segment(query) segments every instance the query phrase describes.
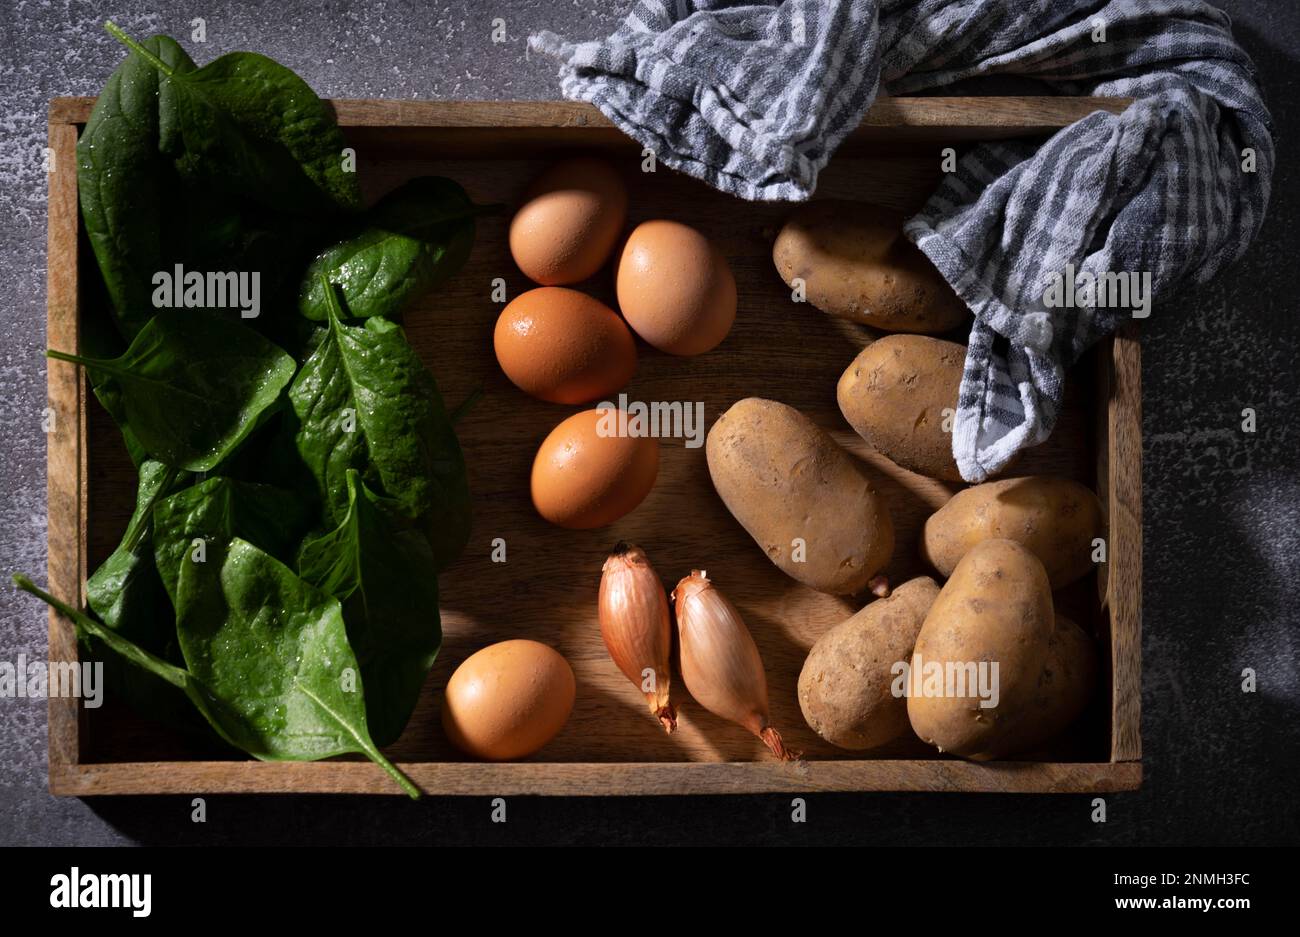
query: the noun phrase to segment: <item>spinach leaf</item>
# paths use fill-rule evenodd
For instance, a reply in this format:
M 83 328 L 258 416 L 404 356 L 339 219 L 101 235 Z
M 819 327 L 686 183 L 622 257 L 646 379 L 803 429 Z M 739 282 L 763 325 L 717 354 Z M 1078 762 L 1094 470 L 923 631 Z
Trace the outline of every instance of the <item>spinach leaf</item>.
M 112 23 L 105 24 L 111 34 L 159 72 L 158 87 L 168 95 L 159 99 L 159 149 L 172 159 L 181 177 L 255 200 L 276 209 L 308 215 L 323 215 L 360 206 L 360 192 L 355 173 L 344 169 L 345 140 L 330 109 L 295 72 L 262 55 L 245 52 L 230 53 L 198 69 L 177 69 L 130 38 Z
M 207 479 L 160 500 L 154 505 L 152 515 L 155 564 L 167 594 L 174 606 L 178 601 L 180 568 L 194 549 L 195 539 L 224 544 L 237 535 L 275 557 L 287 560 L 311 521 L 311 509 L 296 493 L 266 485 L 250 483 L 219 476 Z
M 363 753 L 385 769 L 413 798 L 420 792 L 381 754 L 368 733 L 359 667 L 348 641 L 340 603 L 298 577 L 284 565 L 246 541 L 234 538 L 209 555 L 205 563 L 181 562 L 177 611 L 179 640 L 190 671 L 239 718 L 243 748 L 264 760 L 314 760 L 351 752 Z
M 400 515 L 424 523 L 439 569 L 453 561 L 469 539 L 470 505 L 465 465 L 458 441 L 433 377 L 413 351 L 398 325 L 381 317 L 368 318 L 362 327 L 344 324 L 332 286 L 327 288 L 328 328 L 290 386 L 288 398 L 298 421 L 295 431 L 296 449 L 315 482 L 329 518 L 340 524 L 350 508 L 346 473 L 356 469 L 371 489 L 393 500 Z
M 190 481 L 190 474 L 149 459 L 140 465 L 136 506 L 119 546 L 85 582 L 88 606 L 104 625 L 139 647 L 174 663 L 181 659 L 176 641 L 175 616 L 161 586 L 153 555 L 152 514 L 155 503 Z M 107 690 L 125 700 L 135 710 L 191 733 L 208 728 L 177 688 L 154 673 L 125 660 L 97 638 L 83 635 L 90 657 L 103 660 Z
M 164 624 L 155 620 L 154 607 L 159 594 L 153 555 L 152 524 L 154 505 L 186 482 L 190 474 L 150 459 L 140 466 L 136 506 L 120 544 L 86 582 L 87 603 L 104 624 L 159 654 L 174 632 L 170 620 Z
M 186 210 L 166 213 L 160 221 L 168 247 L 162 269 L 170 272 L 177 263 L 187 271 L 230 271 L 258 277 L 262 315 L 246 323 L 269 335 L 280 319 L 297 319 L 291 312 L 296 306 L 299 275 L 328 237 L 319 220 L 271 210 L 256 202 L 209 186 L 175 180 L 174 200 Z M 283 317 L 274 314 L 283 311 Z
M 100 640 L 126 661 L 153 674 L 183 692 L 224 740 L 262 760 L 312 760 L 350 752 L 363 753 L 385 770 L 404 791 L 417 800 L 420 790 L 379 752 L 367 735 L 359 694 L 342 692 L 336 674 L 355 662 L 342 635 L 343 628 L 338 604 L 310 587 L 251 546 L 236 539 L 230 546 L 228 563 L 241 572 L 220 571 L 217 588 L 211 593 L 198 586 L 194 613 L 201 627 L 204 615 L 219 612 L 227 581 L 238 608 L 216 632 L 226 631 L 217 642 L 197 641 L 211 679 L 163 660 L 35 586 L 27 576 L 14 575 L 17 586 L 44 601 L 73 622 L 80 636 Z M 275 590 L 286 600 L 279 620 L 245 604 L 263 588 Z M 250 661 L 258 666 L 256 685 L 240 676 Z
M 140 647 L 132 641 L 40 589 L 25 575 L 15 574 L 12 579 L 19 588 L 39 598 L 74 623 L 79 637 L 84 641 L 91 639 L 102 643 L 123 661 L 152 675 L 184 694 L 224 740 L 232 745 L 242 748 L 238 726 L 234 723 L 233 714 L 225 713 L 220 701 L 186 670 L 171 663 Z
M 153 275 L 180 264 L 187 269 L 256 272 L 260 275 L 263 307 L 270 309 L 296 302 L 299 273 L 321 241 L 320 224 L 282 211 L 273 211 L 235 191 L 224 190 L 206 178 L 188 182 L 178 174 L 174 159 L 161 152 L 160 134 L 181 103 L 175 86 L 135 48 L 154 56 L 175 73 L 192 73 L 197 67 L 174 41 L 162 35 L 133 46 L 102 92 L 78 143 L 78 182 L 83 223 L 102 274 L 118 329 L 129 340 L 152 316 Z M 285 172 L 302 177 L 301 169 L 293 164 Z M 356 187 L 349 174 L 344 186 Z
M 151 316 L 151 276 L 162 268 L 167 249 L 159 219 L 173 207 L 169 192 L 171 171 L 158 149 L 159 110 L 172 107 L 172 90 L 160 84 L 158 71 L 134 50 L 109 78 L 96 103 L 77 144 L 78 188 L 83 224 L 100 269 L 122 332 L 129 340 Z M 163 63 L 175 74 L 185 74 L 197 67 L 176 42 L 165 36 L 150 37 L 140 48 Z
M 80 328 L 77 340 L 79 352 L 89 357 L 110 358 L 119 356 L 127 346 L 116 321 L 110 296 L 103 277 L 83 276 L 79 285 Z M 114 378 L 94 372 L 87 374 L 94 395 L 116 423 L 128 454 L 138 471 L 148 457 L 126 422 L 121 403 L 121 391 Z M 78 261 L 82 270 L 91 270 L 95 264 L 92 249 L 84 237 L 79 245 Z
M 209 471 L 221 463 L 253 429 L 292 378 L 295 368 L 294 359 L 250 328 L 203 310 L 162 310 L 141 330 L 125 353 L 117 359 L 91 359 L 50 349 L 48 357 L 84 365 L 93 371 L 114 378 L 120 390 L 120 415 L 145 451 L 161 461 L 188 471 Z
M 364 685 L 367 722 L 376 744 L 386 745 L 396 741 L 405 728 L 441 643 L 436 561 L 428 542 L 418 530 L 396 524 L 354 469 L 347 472 L 348 512 L 337 528 L 303 544 L 298 559 L 299 576 L 341 601 L 349 641 L 360 666 Z
M 127 421 L 121 388 L 111 376 L 100 374 L 91 375 L 92 389 L 96 397 L 117 425 L 129 457 L 134 465 L 139 468 L 148 460 L 149 454 L 137 437 Z
M 456 182 L 442 177 L 419 177 L 390 192 L 362 217 L 360 230 L 319 255 L 303 276 L 299 297 L 299 311 L 306 318 L 323 321 L 328 319 L 329 298 L 325 278 L 342 288 L 344 308 L 351 319 L 384 316 L 394 319 L 411 300 L 458 272 L 470 255 L 475 231 L 475 217 L 480 211 Z

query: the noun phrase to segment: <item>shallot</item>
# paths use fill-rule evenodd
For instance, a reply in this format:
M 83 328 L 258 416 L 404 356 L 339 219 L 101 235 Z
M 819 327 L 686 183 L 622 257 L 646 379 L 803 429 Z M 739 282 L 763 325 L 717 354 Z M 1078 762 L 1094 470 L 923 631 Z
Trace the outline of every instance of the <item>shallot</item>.
M 670 660 L 672 634 L 667 597 L 662 584 L 640 547 L 620 542 L 604 563 L 599 591 L 598 610 L 601 636 L 615 664 L 645 695 L 651 712 L 670 734 L 676 727 L 676 713 L 669 699 L 671 679 Z
M 782 761 L 798 757 L 786 749 L 779 732 L 770 725 L 766 675 L 757 646 L 735 607 L 711 582 L 704 571 L 696 570 L 679 582 L 673 593 L 679 634 L 681 671 L 686 687 L 698 703 L 717 716 L 742 725 L 758 737 Z

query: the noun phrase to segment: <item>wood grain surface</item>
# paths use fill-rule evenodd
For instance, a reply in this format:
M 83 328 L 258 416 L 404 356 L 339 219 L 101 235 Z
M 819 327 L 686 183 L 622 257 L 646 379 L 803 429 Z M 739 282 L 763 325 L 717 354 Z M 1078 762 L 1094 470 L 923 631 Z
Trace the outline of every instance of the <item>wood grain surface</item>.
M 503 278 L 510 298 L 531 286 L 508 257 L 504 214 L 482 220 L 472 257 L 458 277 L 406 314 L 407 335 L 435 375 L 451 408 L 482 387 L 484 395 L 457 428 L 469 467 L 475 517 L 470 547 L 441 578 L 444 647 L 406 732 L 388 751 L 427 791 L 451 793 L 673 793 L 778 790 L 1117 790 L 1137 786 L 1141 766 L 1113 766 L 1137 741 L 1111 731 L 1111 720 L 1133 712 L 1137 682 L 1135 630 L 1116 638 L 1091 581 L 1058 593 L 1057 604 L 1118 655 L 1113 694 L 1102 694 L 1072 732 L 1034 757 L 1050 762 L 983 766 L 942 759 L 915 739 L 869 759 L 828 746 L 803 724 L 794 689 L 806 652 L 816 638 L 860 607 L 854 600 L 821 595 L 781 575 L 713 494 L 702 448 L 663 438 L 659 482 L 640 508 L 607 529 L 583 532 L 553 528 L 535 514 L 528 498 L 528 475 L 537 446 L 553 426 L 578 408 L 542 403 L 513 388 L 496 365 L 490 336 L 501 307 L 490 298 L 493 280 Z M 639 368 L 626 392 L 632 400 L 702 403 L 704 430 L 733 402 L 745 396 L 766 396 L 800 408 L 874 469 L 899 533 L 888 575 L 896 582 L 927 572 L 916 554 L 920 526 L 956 487 L 907 472 L 870 450 L 843 421 L 835 402 L 836 379 L 874 334 L 793 301 L 770 261 L 771 242 L 790 207 L 739 202 L 672 171 L 641 172 L 639 147 L 620 136 L 605 148 L 629 186 L 631 223 L 664 215 L 697 227 L 722 248 L 737 278 L 739 305 L 736 327 L 719 349 L 694 359 L 673 358 L 639 343 Z M 692 568 L 704 568 L 745 615 L 768 670 L 773 722 L 806 760 L 797 768 L 773 764 L 756 738 L 699 708 L 676 683 L 680 731 L 666 737 L 646 711 L 639 692 L 613 666 L 599 638 L 595 606 L 601 563 L 620 538 L 642 545 L 668 589 Z M 72 794 L 185 790 L 332 790 L 387 792 L 391 786 L 372 766 L 345 761 L 295 766 L 224 760 L 110 702 L 90 714 L 71 757 L 51 761 L 53 791 Z M 571 661 L 580 684 L 576 708 L 564 731 L 538 754 L 519 765 L 468 765 L 444 738 L 438 712 L 442 689 L 455 666 L 486 643 L 525 636 L 553 645 Z M 433 120 L 432 102 L 335 102 L 360 158 L 368 197 L 374 199 L 412 175 L 441 174 L 460 180 L 475 201 L 512 204 L 557 148 L 573 148 L 573 123 L 583 106 L 553 103 L 493 105 L 482 120 L 519 121 L 546 137 L 534 145 L 522 139 L 473 159 L 432 157 L 439 137 L 465 128 L 424 127 L 418 143 L 367 144 L 387 133 L 374 111 L 397 109 L 392 121 Z M 1097 485 L 1097 446 L 1125 446 L 1108 464 L 1130 481 L 1141 422 L 1133 423 L 1131 370 L 1102 422 L 1125 421 L 1122 435 L 1096 423 L 1100 379 L 1079 368 L 1055 435 L 1020 461 L 1016 474 L 1052 473 Z M 114 426 L 91 397 L 86 440 L 89 524 L 84 559 L 93 567 L 114 548 L 131 511 L 135 477 Z M 897 156 L 868 149 L 836 158 L 821 176 L 818 197 L 857 198 L 908 211 L 919 207 L 938 181 L 940 154 Z M 54 539 L 54 529 L 70 529 L 68 495 L 55 500 L 55 443 L 51 438 L 51 577 L 58 549 L 62 587 L 68 588 L 68 558 L 81 546 Z M 907 139 L 923 112 L 895 99 L 893 134 Z M 65 260 L 76 219 L 51 214 L 52 284 L 56 234 Z M 613 305 L 612 275 L 608 269 L 579 287 Z M 51 336 L 66 336 L 68 307 L 55 308 L 51 286 Z M 85 119 L 84 102 L 53 104 L 59 119 Z M 992 118 L 967 108 L 945 118 L 963 127 Z M 1140 494 L 1125 504 L 1140 547 Z M 1126 525 L 1122 555 L 1140 560 Z M 493 542 L 505 541 L 507 562 L 492 562 Z M 59 485 L 68 485 L 70 467 L 60 461 Z M 462 124 L 474 108 L 451 107 Z M 1139 565 L 1124 577 L 1141 585 Z
M 47 436 L 48 560 L 47 564 L 48 590 L 56 597 L 78 606 L 82 604 L 82 587 L 87 575 L 86 499 L 88 462 L 83 444 L 87 438 L 86 385 L 81 369 L 69 363 L 47 360 L 47 419 L 52 419 Z M 73 125 L 51 123 L 49 136 L 53 170 L 48 176 L 47 306 L 48 310 L 47 343 L 49 347 L 74 353 L 79 347 L 78 258 L 78 216 L 75 149 L 78 130 Z M 79 713 L 83 712 L 75 698 L 53 696 L 48 700 L 49 738 L 49 766 L 51 781 L 65 766 L 77 763 L 79 756 Z M 49 661 L 77 661 L 75 627 L 51 609 L 49 615 Z
M 1130 98 L 1065 97 L 935 97 L 893 98 L 881 95 L 867 112 L 853 136 L 872 137 L 872 131 L 935 127 L 950 134 L 979 133 L 984 140 L 1001 131 L 1014 136 L 1031 135 L 1066 126 L 1097 110 L 1120 114 L 1130 104 Z M 440 133 L 457 127 L 505 131 L 518 128 L 614 128 L 614 124 L 590 103 L 566 101 L 450 101 L 367 99 L 333 99 L 331 103 L 341 126 L 390 128 L 411 126 L 437 129 Z M 94 97 L 65 97 L 52 99 L 49 113 L 51 123 L 85 123 L 94 104 Z
M 1105 597 L 1111 625 L 1112 693 L 1112 733 L 1111 756 L 1112 761 L 1140 761 L 1142 550 L 1141 398 L 1141 359 L 1136 326 L 1130 324 L 1115 337 L 1109 356 L 1110 376 L 1104 401 L 1109 437 L 1104 451 L 1110 454 L 1105 479 L 1110 553 Z
M 1140 785 L 1142 770 L 1139 763 L 1057 763 L 880 760 L 851 762 L 643 763 L 404 764 L 400 766 L 422 790 L 437 794 L 492 797 L 537 794 L 580 796 L 613 796 L 752 793 L 877 792 L 883 791 L 1033 793 L 1102 793 L 1135 789 Z M 279 763 L 197 762 L 85 764 L 59 774 L 51 788 L 59 795 L 273 793 L 307 792 L 329 794 L 401 794 L 394 782 L 374 764 L 355 762 Z

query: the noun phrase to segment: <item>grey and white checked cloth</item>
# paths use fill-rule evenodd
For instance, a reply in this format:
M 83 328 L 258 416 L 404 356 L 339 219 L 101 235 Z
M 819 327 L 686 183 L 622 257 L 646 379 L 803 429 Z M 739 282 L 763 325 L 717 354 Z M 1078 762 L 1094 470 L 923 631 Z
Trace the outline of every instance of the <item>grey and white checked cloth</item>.
M 1244 252 L 1265 219 L 1275 158 L 1273 129 L 1249 58 L 1232 37 L 1228 15 L 1200 0 L 789 0 L 738 4 L 708 0 L 639 0 L 614 34 L 604 40 L 572 43 L 546 32 L 532 37 L 530 46 L 560 59 L 562 93 L 572 99 L 589 101 L 665 163 L 744 199 L 797 201 L 811 197 L 819 172 L 883 87 L 892 95 L 932 92 L 977 93 L 999 82 L 998 92 L 1134 97 L 1137 101 L 1121 115 L 1097 111 L 1040 144 L 988 142 L 969 151 L 905 229 L 975 313 L 954 426 L 953 451 L 964 479 L 976 483 L 999 471 L 1018 450 L 1039 444 L 1051 433 L 1063 398 L 1065 369 L 1132 313 L 1112 306 L 1047 304 L 1043 296 L 1051 275 L 1148 274 L 1157 303 L 1188 283 L 1203 283 Z

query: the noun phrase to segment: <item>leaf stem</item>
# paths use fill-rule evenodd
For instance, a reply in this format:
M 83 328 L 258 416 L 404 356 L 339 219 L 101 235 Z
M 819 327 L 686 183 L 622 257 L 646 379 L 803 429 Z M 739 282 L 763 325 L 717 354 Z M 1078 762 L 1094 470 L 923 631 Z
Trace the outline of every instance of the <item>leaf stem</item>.
M 13 580 L 18 587 L 44 601 L 73 623 L 79 637 L 92 636 L 103 642 L 112 651 L 127 661 L 150 672 L 183 692 L 222 740 L 233 747 L 248 750 L 247 745 L 239 743 L 226 728 L 216 714 L 216 707 L 221 704 L 190 672 L 163 660 L 107 627 L 37 587 L 24 574 L 13 574 Z
M 85 367 L 106 374 L 120 377 L 133 378 L 129 371 L 116 365 L 111 361 L 89 358 L 52 349 L 47 349 L 45 357 Z
M 102 640 L 118 653 L 140 666 L 151 666 L 154 673 L 178 688 L 185 689 L 188 673 L 160 659 L 112 631 L 71 606 L 38 587 L 25 574 L 15 573 L 12 578 L 17 587 L 40 599 L 60 613 L 73 624 L 79 637 L 91 636 Z
M 105 21 L 105 27 L 106 31 L 130 50 L 143 58 L 150 64 L 168 77 L 173 77 L 174 70 L 153 53 L 129 36 L 112 21 Z
M 46 349 L 46 357 L 78 365 L 85 365 L 89 362 L 87 358 L 54 349 Z
M 403 790 L 413 799 L 420 799 L 422 793 L 406 776 L 381 753 L 371 740 L 366 730 L 359 731 L 350 724 L 323 699 L 304 684 L 297 682 L 295 678 L 297 688 L 331 718 L 335 723 L 356 741 L 359 750 L 387 772 Z
M 388 760 L 375 746 L 365 753 L 376 763 L 387 772 L 411 799 L 419 800 L 423 794 L 420 790 L 404 773 Z
M 148 501 L 145 515 L 148 519 L 138 525 L 131 538 L 125 542 L 127 550 L 134 551 L 145 537 L 151 533 L 153 506 L 171 493 L 171 489 L 181 471 L 174 466 L 168 465 L 157 489 Z
M 325 293 L 327 309 L 327 319 L 342 320 L 344 317 L 343 301 L 340 297 L 340 293 L 336 291 L 336 286 L 326 273 L 322 272 L 317 277 Z
M 152 664 L 156 674 L 179 688 L 187 690 L 195 703 L 200 702 L 194 698 L 195 687 L 189 685 L 193 678 L 189 673 L 164 662 L 145 651 L 136 647 L 115 634 L 108 634 L 105 629 L 80 612 L 36 586 L 27 575 L 16 573 L 12 578 L 18 588 L 37 597 L 71 620 L 81 635 L 89 634 L 104 640 L 122 654 L 128 647 L 133 653 L 123 654 L 139 665 Z M 303 692 L 327 713 L 356 740 L 361 751 L 387 772 L 412 800 L 422 797 L 420 789 L 382 754 L 369 738 L 358 733 L 335 713 L 326 703 L 304 686 L 300 686 Z M 198 707 L 223 737 L 235 745 L 205 707 Z

